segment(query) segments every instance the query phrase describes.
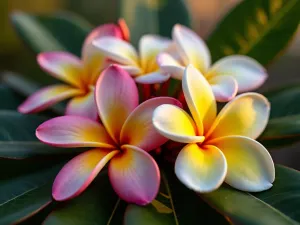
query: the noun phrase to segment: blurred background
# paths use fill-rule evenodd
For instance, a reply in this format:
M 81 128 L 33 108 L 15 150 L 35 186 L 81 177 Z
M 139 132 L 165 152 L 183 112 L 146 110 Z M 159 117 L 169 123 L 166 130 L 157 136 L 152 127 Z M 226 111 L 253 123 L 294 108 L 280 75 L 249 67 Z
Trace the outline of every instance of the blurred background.
M 36 64 L 35 58 L 35 54 L 25 47 L 15 33 L 10 22 L 10 14 L 15 11 L 22 11 L 41 14 L 49 14 L 59 11 L 70 11 L 78 14 L 82 16 L 94 25 L 115 21 L 118 19 L 119 0 L 23 0 L 0 0 L 0 26 L 2 30 L 0 37 L 0 71 L 13 71 L 27 75 L 39 70 Z M 234 6 L 242 0 L 185 0 L 191 15 L 193 29 L 202 37 L 205 39 L 213 29 L 220 19 Z M 294 39 L 290 44 L 287 50 L 270 65 L 268 66 L 269 78 L 267 82 L 259 91 L 264 91 L 274 87 L 297 82 L 300 84 L 300 34 L 299 30 Z M 291 147 L 285 151 L 273 151 L 273 156 L 276 162 L 280 163 L 300 169 L 300 145 L 296 145 Z M 158 0 L 146 0 L 151 4 Z

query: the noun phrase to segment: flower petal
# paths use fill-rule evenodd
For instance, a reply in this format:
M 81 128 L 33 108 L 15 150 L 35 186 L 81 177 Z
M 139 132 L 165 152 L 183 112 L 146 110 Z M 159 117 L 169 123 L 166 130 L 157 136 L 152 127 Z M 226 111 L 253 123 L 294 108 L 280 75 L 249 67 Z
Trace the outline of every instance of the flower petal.
M 193 117 L 197 125 L 198 131 L 200 136 L 207 131 L 213 122 L 216 116 L 216 104 L 214 96 L 211 88 L 209 84 L 202 74 L 195 68 L 190 64 L 185 70 L 182 82 L 182 87 L 186 101 Z
M 275 171 L 274 164 L 270 155 L 266 149 L 259 143 L 253 139 L 241 136 L 228 136 L 216 140 L 211 143 L 221 149 L 225 156 L 227 161 L 228 166 L 228 170 L 225 181 L 227 183 L 233 187 L 243 191 L 247 191 L 254 192 L 263 191 L 271 188 L 275 178 Z
M 22 113 L 34 113 L 39 112 L 61 101 L 74 96 L 82 94 L 82 92 L 78 89 L 72 88 L 71 86 L 65 85 L 53 85 L 41 89 L 36 92 L 30 96 L 18 107 L 18 111 Z
M 36 135 L 39 140 L 47 144 L 59 147 L 93 147 L 114 148 L 114 143 L 111 139 L 102 125 L 97 122 L 87 118 L 78 116 L 61 116 L 49 120 L 40 125 L 36 130 Z
M 111 137 L 118 143 L 122 126 L 129 115 L 138 105 L 138 92 L 137 87 L 134 81 L 126 71 L 115 65 L 112 65 L 102 72 L 100 77 L 97 82 L 95 90 L 96 102 L 101 120 L 106 128 Z
M 96 39 L 98 39 L 105 36 L 111 36 L 122 39 L 123 38 L 123 34 L 119 26 L 114 24 L 106 24 L 99 26 L 92 30 L 85 40 L 82 50 L 82 57 L 85 69 L 85 74 L 84 72 L 86 82 L 91 83 L 95 83 L 100 73 L 105 67 L 105 59 L 104 55 L 91 43 Z
M 165 104 L 158 107 L 154 110 L 152 121 L 154 126 L 160 134 L 169 139 L 177 142 L 186 143 L 196 143 L 203 142 L 205 138 L 202 136 L 196 136 L 197 134 L 196 127 L 191 117 L 182 109 L 176 106 L 168 104 Z
M 112 37 L 103 37 L 93 41 L 93 43 L 104 55 L 117 63 L 128 65 L 137 65 L 138 60 L 138 56 L 136 51 L 134 47 L 126 41 Z
M 181 150 L 176 160 L 175 165 L 175 173 L 180 181 L 184 184 L 189 188 L 197 192 L 205 193 L 210 192 L 218 188 L 222 184 L 224 180 L 226 175 L 227 169 L 226 159 L 222 152 L 217 147 L 209 145 L 204 146 L 200 147 L 196 144 L 188 144 Z
M 53 198 L 57 201 L 62 201 L 70 199 L 77 196 L 83 192 L 89 185 L 94 179 L 106 164 L 112 157 L 120 152 L 117 150 L 112 151 L 105 149 L 93 149 L 82 153 L 74 158 L 65 165 L 57 175 L 53 184 L 52 191 Z
M 121 144 L 128 144 L 136 146 L 146 151 L 149 151 L 157 148 L 166 142 L 168 139 L 160 135 L 154 127 L 152 123 L 152 118 L 154 110 L 159 106 L 163 104 L 169 104 L 176 105 L 180 107 L 181 103 L 177 100 L 173 98 L 167 97 L 156 97 L 158 98 L 153 98 L 146 101 L 139 105 L 130 115 L 127 119 L 122 128 L 121 135 Z
M 119 67 L 123 69 L 127 72 L 132 76 L 140 75 L 142 72 L 142 71 L 138 66 L 124 65 L 118 65 Z
M 184 67 L 170 55 L 166 53 L 160 53 L 157 57 L 157 63 L 159 66 L 162 72 L 166 73 L 171 74 L 172 78 L 180 80 L 182 80 L 182 78 L 184 71 L 185 67 Z
M 43 52 L 45 53 L 40 53 L 37 57 L 38 64 L 39 64 L 41 68 L 56 78 L 61 80 L 69 84 L 73 85 L 77 87 L 82 87 L 81 76 L 83 72 L 83 66 L 79 58 L 74 55 L 71 54 L 66 52 Z
M 253 59 L 247 56 L 237 55 L 228 56 L 223 58 L 215 63 L 209 71 L 209 74 L 216 76 L 222 76 L 227 75 L 231 76 L 235 78 L 238 84 L 238 92 L 244 92 L 249 91 L 255 89 L 259 87 L 264 83 L 267 78 L 267 73 L 263 66 Z
M 83 96 L 74 97 L 73 99 L 69 101 L 68 106 L 67 104 L 65 115 L 74 115 L 81 116 L 89 118 L 93 120 L 97 120 L 99 117 L 98 118 L 98 113 L 95 101 L 94 92 L 95 91 L 90 91 L 90 92 Z
M 122 33 L 123 39 L 126 41 L 130 41 L 130 31 L 126 22 L 123 18 L 120 18 L 118 21 L 118 25 Z
M 236 81 L 233 77 L 229 76 L 216 76 L 218 77 L 214 77 L 208 80 L 210 84 L 213 91 L 215 97 L 218 102 L 227 102 L 234 98 L 236 96 L 238 88 L 238 85 Z
M 153 84 L 162 83 L 166 81 L 170 78 L 170 75 L 166 74 L 161 73 L 163 72 L 158 71 L 150 73 L 135 77 L 135 81 L 138 83 L 145 84 Z
M 158 192 L 160 183 L 160 174 L 158 166 L 153 158 L 146 152 L 134 146 L 127 145 L 123 145 L 122 148 L 123 152 L 112 159 L 110 163 L 108 168 L 109 176 L 112 186 L 117 194 L 121 198 L 129 203 L 133 203 L 141 205 L 145 205 L 151 202 L 156 196 Z
M 157 35 L 148 34 L 142 36 L 139 42 L 139 47 L 141 63 L 141 67 L 147 70 L 147 71 L 151 71 L 151 68 L 148 67 L 153 67 L 153 64 L 156 64 L 156 57 L 159 53 L 168 48 L 168 47 L 171 43 L 171 39 L 161 37 Z
M 226 105 L 220 112 L 211 128 L 207 134 L 206 137 L 210 136 L 210 139 L 219 138 L 225 136 L 233 135 L 237 135 L 246 136 L 255 139 L 262 133 L 266 126 L 268 121 L 270 110 L 270 104 L 266 98 L 263 95 L 255 93 L 246 93 L 238 96 L 228 103 Z
M 172 35 L 173 39 L 175 42 L 178 50 L 180 51 L 184 61 L 186 65 L 188 64 L 192 64 L 203 73 L 207 73 L 206 72 L 209 67 L 211 63 L 211 58 L 209 50 L 205 43 L 195 32 L 188 28 L 182 25 L 176 24 L 173 29 Z

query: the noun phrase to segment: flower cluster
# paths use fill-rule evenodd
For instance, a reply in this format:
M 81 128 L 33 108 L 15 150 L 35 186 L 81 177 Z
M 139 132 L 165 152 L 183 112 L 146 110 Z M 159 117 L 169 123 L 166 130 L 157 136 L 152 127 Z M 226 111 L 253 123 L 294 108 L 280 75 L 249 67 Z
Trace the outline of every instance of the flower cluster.
M 265 97 L 256 93 L 245 93 L 235 97 L 237 93 L 252 90 L 262 84 L 267 76 L 263 67 L 253 59 L 245 56 L 228 56 L 212 65 L 208 48 L 203 40 L 188 28 L 180 25 L 174 25 L 171 39 L 148 34 L 141 37 L 137 51 L 130 43 L 128 29 L 124 21 L 120 20 L 118 24 L 105 24 L 93 30 L 84 41 L 81 59 L 66 52 L 46 52 L 38 55 L 37 60 L 40 66 L 51 75 L 68 84 L 58 84 L 41 89 L 27 99 L 18 109 L 23 113 L 32 113 L 41 111 L 60 101 L 71 98 L 66 107 L 65 115 L 48 120 L 36 128 L 36 136 L 40 141 L 53 146 L 67 148 L 83 147 L 82 152 L 64 166 L 55 179 L 52 191 L 53 198 L 58 201 L 63 201 L 74 197 L 83 192 L 101 171 L 105 170 L 106 163 L 111 185 L 120 198 L 131 203 L 146 205 L 155 199 L 160 185 L 160 170 L 155 158 L 156 149 L 172 151 L 169 147 L 171 142 L 186 144 L 176 157 L 175 172 L 179 180 L 189 188 L 200 193 L 210 192 L 216 189 L 224 182 L 239 190 L 254 192 L 270 189 L 275 178 L 275 170 L 271 156 L 265 148 L 255 140 L 263 131 L 268 122 L 270 107 L 269 103 Z M 178 92 L 172 96 L 167 95 L 171 78 L 181 80 L 183 98 L 179 98 Z M 228 102 L 217 115 L 217 102 Z

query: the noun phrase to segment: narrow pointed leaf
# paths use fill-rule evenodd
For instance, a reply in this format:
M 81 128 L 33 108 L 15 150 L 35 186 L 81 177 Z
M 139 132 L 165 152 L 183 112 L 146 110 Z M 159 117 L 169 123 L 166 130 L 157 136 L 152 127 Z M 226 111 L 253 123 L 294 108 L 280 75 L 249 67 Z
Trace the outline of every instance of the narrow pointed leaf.
M 231 220 L 233 224 L 246 225 L 260 225 L 264 224 L 281 225 L 298 225 L 300 220 L 300 215 L 299 211 L 300 203 L 300 172 L 292 169 L 281 166 L 276 166 L 276 179 L 273 186 L 270 190 L 254 194 L 238 191 L 233 189 L 228 186 L 224 185 L 216 191 L 200 196 L 204 199 L 216 209 Z
M 300 18 L 300 0 L 267 0 L 263 1 L 259 0 L 245 0 L 235 7 L 217 26 L 208 39 L 208 45 L 211 51 L 213 62 L 227 55 L 239 54 L 251 56 L 262 64 L 265 65 L 272 61 L 287 45 L 296 32 Z
M 52 200 L 51 193 L 52 182 L 55 176 L 61 167 L 61 164 L 45 170 L 24 174 L 21 176 L 8 178 L 6 179 L 1 179 L 0 184 L 0 224 L 13 224 L 21 221 L 29 217 L 38 212 L 49 204 L 50 204 Z
M 12 14 L 11 19 L 15 28 L 19 35 L 25 43 L 37 53 L 45 51 L 58 51 L 58 50 L 70 52 L 79 56 L 81 51 L 81 47 L 85 37 L 92 28 L 90 24 L 78 16 L 68 13 L 62 13 L 53 15 L 43 16 L 33 15 L 22 12 L 16 12 Z

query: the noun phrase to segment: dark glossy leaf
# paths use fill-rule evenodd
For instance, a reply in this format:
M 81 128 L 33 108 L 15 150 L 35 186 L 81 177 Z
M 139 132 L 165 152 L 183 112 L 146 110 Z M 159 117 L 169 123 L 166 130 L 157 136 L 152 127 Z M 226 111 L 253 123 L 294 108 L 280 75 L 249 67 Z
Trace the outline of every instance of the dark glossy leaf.
M 141 224 L 146 225 L 153 225 L 151 224 L 163 225 L 208 224 L 228 225 L 228 222 L 219 214 L 201 199 L 197 198 L 195 193 L 186 188 L 184 185 L 179 182 L 173 173 L 173 171 L 167 170 L 166 175 L 163 175 L 162 180 L 161 188 L 156 200 L 152 202 L 152 204 L 144 207 L 133 205 L 129 205 L 126 210 L 124 218 L 124 225 L 137 225 Z
M 170 36 L 172 28 L 174 24 L 179 23 L 184 25 L 189 26 L 190 24 L 189 14 L 183 0 L 156 0 L 152 1 L 144 0 L 119 0 L 121 4 L 120 11 L 121 9 L 120 16 L 124 18 L 128 24 L 130 29 L 131 37 L 133 43 L 137 44 L 140 37 L 144 34 L 159 34 L 163 36 Z
M 259 141 L 265 146 L 269 148 L 274 147 L 279 147 L 292 144 L 298 141 L 300 141 L 300 114 L 298 115 L 290 116 L 271 119 L 262 135 L 260 136 Z
M 67 51 L 79 56 L 80 56 L 81 52 L 81 47 L 85 38 L 88 33 L 92 28 L 92 26 L 80 17 L 73 14 L 67 13 L 61 13 L 53 15 L 45 15 L 41 16 L 33 15 L 22 12 L 16 12 L 12 14 L 11 20 L 14 26 L 19 35 L 26 44 L 30 47 L 37 53 L 45 51 Z
M 49 215 L 46 219 L 43 224 L 46 225 L 63 225 L 67 224 L 78 225 L 105 225 L 110 224 L 110 220 L 115 216 L 123 217 L 123 214 L 116 215 L 115 213 L 116 207 L 118 207 L 120 200 L 114 192 L 111 186 L 106 172 L 105 172 L 98 176 L 96 180 L 84 193 L 72 200 L 68 202 L 62 204 Z
M 245 225 L 260 225 L 264 224 L 277 225 L 293 225 L 300 224 L 295 221 L 300 221 L 300 175 L 299 171 L 280 166 L 276 166 L 276 179 L 273 186 L 270 190 L 254 194 L 238 191 L 233 189 L 228 186 L 224 185 L 216 191 L 201 196 L 215 208 L 231 220 L 234 224 Z
M 260 136 L 259 141 L 267 147 L 270 148 L 276 148 L 295 143 L 300 140 L 300 131 L 299 127 L 300 121 L 300 107 L 298 101 L 300 97 L 300 85 L 293 85 L 269 91 L 263 94 L 267 97 L 271 104 L 271 108 L 270 119 L 264 133 Z
M 81 148 L 73 149 L 65 149 L 57 148 L 41 143 L 35 136 L 35 131 L 38 126 L 48 118 L 34 115 L 24 115 L 14 111 L 4 110 L 0 110 L 0 157 L 8 158 L 21 159 L 36 156 L 50 155 L 72 153 L 71 154 L 85 150 Z
M 208 40 L 208 45 L 212 54 L 213 62 L 227 55 L 238 54 L 247 55 L 254 58 L 264 65 L 268 64 L 271 61 L 285 48 L 295 33 L 297 29 L 300 19 L 300 0 L 244 0 L 236 7 L 223 19 L 210 36 Z
M 9 88 L 9 87 L 2 84 L 0 84 L 0 102 L 1 102 L 0 106 L 0 110 L 5 109 L 12 110 L 16 110 L 18 106 L 22 103 L 23 99 L 22 97 L 15 92 Z
M 271 111 L 270 118 L 274 118 L 283 117 L 287 116 L 300 114 L 300 106 L 299 102 L 300 96 L 300 86 L 299 84 L 297 85 L 287 86 L 276 89 L 263 93 L 263 95 L 267 97 L 271 104 Z
M 22 176 L 14 177 L 5 179 L 1 179 L 0 184 L 0 224 L 10 224 L 18 222 L 23 220 L 38 212 L 46 206 L 52 201 L 51 192 L 52 182 L 55 176 L 60 169 L 62 165 L 57 165 L 45 170 L 41 170 L 37 172 L 23 174 Z

